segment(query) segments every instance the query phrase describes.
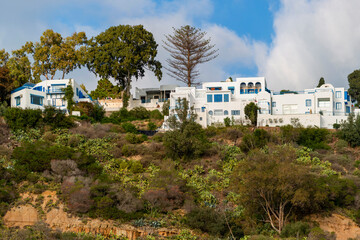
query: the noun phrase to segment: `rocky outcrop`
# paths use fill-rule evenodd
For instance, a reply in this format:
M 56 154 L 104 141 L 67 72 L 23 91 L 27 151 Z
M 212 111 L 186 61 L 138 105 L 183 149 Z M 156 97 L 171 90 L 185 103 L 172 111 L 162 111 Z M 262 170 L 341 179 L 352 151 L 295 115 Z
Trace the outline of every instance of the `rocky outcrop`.
M 332 214 L 331 216 L 327 217 L 315 216 L 311 218 L 314 221 L 318 222 L 320 226 L 320 228 L 326 231 L 330 232 L 334 232 L 336 235 L 336 239 L 339 240 L 346 240 L 350 238 L 355 239 L 360 239 L 360 227 L 352 220 L 344 216 L 337 214 Z
M 120 236 L 125 236 L 130 240 L 134 240 L 140 237 L 155 233 L 159 236 L 170 236 L 178 234 L 178 230 L 174 229 L 160 228 L 157 229 L 148 227 L 136 228 L 127 224 L 122 224 L 120 225 L 115 222 L 110 220 L 88 219 L 81 219 L 64 211 L 64 204 L 55 204 L 58 200 L 55 192 L 46 191 L 41 195 L 27 194 L 23 194 L 22 197 L 27 203 L 23 205 L 20 205 L 9 210 L 4 217 L 4 224 L 8 227 L 18 227 L 22 228 L 25 226 L 33 225 L 39 221 L 44 221 L 50 228 L 59 230 L 65 232 L 81 232 L 106 235 L 114 234 Z M 39 208 L 42 210 L 43 214 L 38 213 Z M 42 198 L 42 203 L 37 199 Z M 34 205 L 38 206 L 35 209 Z
M 3 219 L 6 226 L 11 227 L 19 227 L 21 228 L 25 226 L 34 225 L 39 220 L 37 211 L 33 206 L 29 205 L 23 205 L 21 206 L 15 207 L 9 210 L 6 214 Z

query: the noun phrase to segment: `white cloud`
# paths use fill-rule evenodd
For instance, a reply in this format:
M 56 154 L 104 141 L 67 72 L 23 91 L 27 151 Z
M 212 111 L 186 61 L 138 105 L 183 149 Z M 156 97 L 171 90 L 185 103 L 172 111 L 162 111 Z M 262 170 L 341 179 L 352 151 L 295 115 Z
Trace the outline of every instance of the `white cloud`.
M 275 34 L 271 48 L 269 50 L 266 60 L 258 63 L 259 69 L 259 73 L 267 77 L 269 87 L 279 90 L 284 88 L 295 89 L 300 89 L 314 87 L 322 75 L 326 81 L 337 86 L 347 86 L 347 75 L 356 69 L 360 67 L 360 55 L 358 54 L 360 50 L 360 16 L 358 12 L 360 8 L 360 1 L 356 0 L 283 0 L 281 9 L 275 15 L 274 26 Z

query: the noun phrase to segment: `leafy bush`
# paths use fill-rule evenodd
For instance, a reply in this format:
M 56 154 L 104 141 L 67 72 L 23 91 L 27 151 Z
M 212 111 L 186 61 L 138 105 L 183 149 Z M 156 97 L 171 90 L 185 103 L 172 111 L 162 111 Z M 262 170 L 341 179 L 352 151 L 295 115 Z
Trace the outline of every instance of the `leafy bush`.
M 159 110 L 155 109 L 157 110 L 152 110 L 150 113 L 150 119 L 155 119 L 160 120 L 164 118 L 164 117 Z
M 147 140 L 147 136 L 145 135 L 140 135 L 132 133 L 127 133 L 125 137 L 125 138 L 129 143 L 134 144 L 138 144 L 143 142 Z
M 308 236 L 309 232 L 310 234 L 310 229 L 311 229 L 309 224 L 305 222 L 300 222 L 301 221 L 297 222 L 286 224 L 282 231 L 281 233 L 281 237 L 287 238 L 291 237 L 302 238 Z
M 37 110 L 31 109 L 9 108 L 7 108 L 4 115 L 5 120 L 9 127 L 13 130 L 22 129 L 33 128 L 37 128 L 41 126 L 42 124 L 42 111 L 38 109 Z
M 52 107 L 47 107 L 49 106 L 45 107 L 43 114 L 44 114 L 43 122 L 47 125 L 51 126 L 52 129 L 61 128 L 70 128 L 74 126 L 74 124 L 72 120 L 68 117 L 66 116 L 64 112 L 59 109 Z
M 225 127 L 229 127 L 231 123 L 231 119 L 228 117 L 227 116 L 224 120 L 224 123 Z
M 155 123 L 151 122 L 149 122 L 147 126 L 149 131 L 153 131 L 157 129 L 157 127 Z
M 137 120 L 141 120 L 150 118 L 150 112 L 145 108 L 141 106 L 139 107 L 133 108 L 133 109 L 129 111 L 129 113 L 132 118 Z
M 202 230 L 200 231 L 206 232 L 212 235 L 224 235 L 226 232 L 226 228 L 225 221 L 224 217 L 210 208 L 196 208 L 186 215 L 187 222 L 186 220 L 186 222 L 188 226 L 192 228 Z
M 282 140 L 283 143 L 286 143 L 297 142 L 299 138 L 300 133 L 300 129 L 295 127 L 291 125 L 280 126 L 280 136 Z
M 121 127 L 123 128 L 125 132 L 130 133 L 138 133 L 138 132 L 137 128 L 133 124 L 129 122 L 126 122 L 122 124 Z
M 338 123 L 334 123 L 333 126 L 334 129 L 338 130 L 341 126 L 342 125 Z
M 6 101 L 2 102 L 0 102 L 0 116 L 3 116 L 4 115 L 6 110 L 8 107 L 8 105 Z
M 15 148 L 12 155 L 12 159 L 16 160 L 15 165 L 15 169 L 24 170 L 27 172 L 41 172 L 45 170 L 49 170 L 51 166 L 50 165 L 50 161 L 53 159 L 71 159 L 73 153 L 73 149 L 63 146 L 55 145 L 51 146 L 41 141 L 37 141 L 33 143 L 26 142 L 20 147 Z
M 169 156 L 174 159 L 178 159 L 178 158 L 186 160 L 199 157 L 204 154 L 204 153 L 209 146 L 209 143 L 204 131 L 200 125 L 194 122 L 189 122 L 182 131 L 180 130 L 176 130 L 170 131 L 165 133 L 165 135 L 163 139 L 166 150 Z
M 101 122 L 105 115 L 105 111 L 103 107 L 101 105 L 95 104 L 93 109 L 89 116 L 93 118 L 95 122 Z
M 110 116 L 108 120 L 113 123 L 119 123 L 123 122 L 128 121 L 130 116 L 129 111 L 125 108 L 121 108 L 119 111 L 113 112 Z
M 298 137 L 297 144 L 302 145 L 312 149 L 330 149 L 330 148 L 326 143 L 327 137 L 329 133 L 327 129 L 323 129 L 317 128 L 307 127 L 309 128 L 300 128 L 299 139 Z
M 341 125 L 339 133 L 340 138 L 347 141 L 350 145 L 352 147 L 360 146 L 360 117 L 358 114 L 355 118 L 354 114 L 350 114 L 347 121 L 341 124 Z
M 254 134 L 246 134 L 242 139 L 242 141 L 240 145 L 240 149 L 244 152 L 248 152 L 253 149 L 257 148 L 261 148 L 265 146 L 269 140 L 270 138 L 270 134 L 266 131 L 263 129 L 257 129 L 252 133 Z

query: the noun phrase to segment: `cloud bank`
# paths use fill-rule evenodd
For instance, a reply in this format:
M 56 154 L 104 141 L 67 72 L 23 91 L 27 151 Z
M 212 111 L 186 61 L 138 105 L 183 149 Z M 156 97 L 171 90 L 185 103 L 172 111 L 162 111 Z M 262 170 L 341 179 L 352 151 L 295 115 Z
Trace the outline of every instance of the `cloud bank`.
M 267 77 L 270 87 L 280 89 L 277 85 L 283 88 L 297 89 L 310 88 L 316 86 L 320 77 L 324 77 L 326 82 L 331 83 L 336 86 L 347 86 L 347 75 L 356 69 L 360 68 L 360 24 L 360 15 L 357 10 L 360 9 L 360 1 L 356 0 L 349 0 L 345 1 L 339 0 L 283 0 L 281 9 L 275 14 L 274 23 L 274 28 L 275 34 L 264 61 L 258 63 L 259 74 Z

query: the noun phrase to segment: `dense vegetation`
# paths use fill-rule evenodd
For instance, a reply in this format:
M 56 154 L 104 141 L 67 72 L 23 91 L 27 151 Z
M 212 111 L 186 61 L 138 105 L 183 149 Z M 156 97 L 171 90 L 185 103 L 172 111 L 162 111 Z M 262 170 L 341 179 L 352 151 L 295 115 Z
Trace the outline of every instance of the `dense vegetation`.
M 162 117 L 160 112 L 150 112 L 141 108 L 128 111 L 123 109 L 107 118 L 102 118 L 103 123 L 92 123 L 88 120 L 66 116 L 54 109 L 47 109 L 43 112 L 36 110 L 25 110 L 5 108 L 1 111 L 6 123 L 0 118 L 0 179 L 0 215 L 4 215 L 7 210 L 21 201 L 20 194 L 25 192 L 40 193 L 46 190 L 56 190 L 62 202 L 66 203 L 67 211 L 84 219 L 89 218 L 111 219 L 120 223 L 129 223 L 134 226 L 152 228 L 173 227 L 183 231 L 172 239 L 242 239 L 267 239 L 271 237 L 292 238 L 309 236 L 311 240 L 331 237 L 308 218 L 311 214 L 337 212 L 347 216 L 360 224 L 360 164 L 356 149 L 350 148 L 360 145 L 357 135 L 360 131 L 359 118 L 350 116 L 348 123 L 342 124 L 337 132 L 291 125 L 278 128 L 255 128 L 248 126 L 210 127 L 203 129 L 193 121 L 197 117 L 183 100 L 176 109 L 178 118 L 169 118 L 170 131 L 149 136 L 139 134 L 139 130 L 148 128 L 149 119 L 155 120 Z M 25 230 L 0 230 L 1 239 L 19 239 L 23 236 L 32 237 L 41 233 L 47 239 L 102 239 L 95 236 L 55 232 L 40 224 Z

